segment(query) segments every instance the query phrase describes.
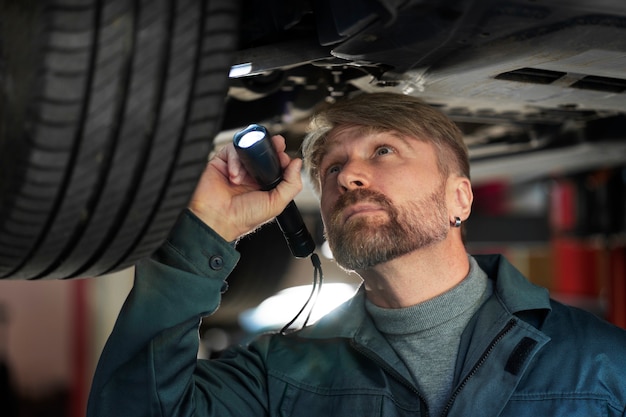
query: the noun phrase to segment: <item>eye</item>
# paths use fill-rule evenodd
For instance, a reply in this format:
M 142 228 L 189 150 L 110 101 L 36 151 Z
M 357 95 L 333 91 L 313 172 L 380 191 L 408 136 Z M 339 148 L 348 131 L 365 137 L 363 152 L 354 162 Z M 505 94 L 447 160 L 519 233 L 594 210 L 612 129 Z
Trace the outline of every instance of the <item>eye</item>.
M 392 147 L 387 145 L 384 145 L 377 148 L 376 147 L 375 155 L 377 156 L 381 156 L 393 153 L 395 152 L 393 148 Z
M 338 173 L 340 171 L 340 167 L 338 164 L 334 164 L 334 165 L 329 166 L 326 171 L 326 175 L 330 175 Z

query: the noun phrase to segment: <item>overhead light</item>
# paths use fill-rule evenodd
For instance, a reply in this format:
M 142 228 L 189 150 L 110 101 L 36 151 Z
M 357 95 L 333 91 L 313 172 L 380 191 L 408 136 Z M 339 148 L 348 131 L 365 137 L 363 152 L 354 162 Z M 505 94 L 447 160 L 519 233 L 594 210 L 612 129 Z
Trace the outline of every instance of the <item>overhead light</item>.
M 322 243 L 321 248 L 321 252 L 324 257 L 328 259 L 334 259 L 334 256 L 327 240 L 326 240 Z
M 262 302 L 255 308 L 243 311 L 239 317 L 240 324 L 245 331 L 252 333 L 280 329 L 295 316 L 305 303 L 312 290 L 312 285 L 304 285 L 287 288 L 268 298 Z M 353 296 L 356 290 L 356 285 L 344 283 L 324 283 L 319 294 L 308 322 L 312 324 Z M 294 329 L 301 326 L 306 317 L 300 317 L 293 325 Z
M 245 63 L 241 64 L 238 64 L 231 67 L 229 74 L 229 78 L 236 78 L 248 75 L 252 72 L 252 64 L 250 63 Z

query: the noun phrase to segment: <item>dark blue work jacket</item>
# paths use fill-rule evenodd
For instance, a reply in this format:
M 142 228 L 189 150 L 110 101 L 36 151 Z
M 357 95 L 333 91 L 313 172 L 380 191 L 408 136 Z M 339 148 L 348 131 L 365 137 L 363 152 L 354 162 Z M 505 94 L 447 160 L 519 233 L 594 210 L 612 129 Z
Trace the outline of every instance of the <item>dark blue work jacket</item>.
M 237 252 L 188 213 L 184 213 L 169 240 L 154 256 L 137 267 L 135 284 L 104 350 L 92 386 L 88 416 L 238 416 L 243 417 L 266 416 L 330 417 L 349 416 L 428 416 L 428 408 L 402 361 L 376 328 L 365 310 L 363 291 L 313 326 L 288 335 L 263 335 L 247 346 L 235 346 L 217 360 L 197 360 L 199 322 L 218 308 L 225 280 L 238 260 Z M 469 417 L 626 416 L 626 331 L 614 327 L 590 314 L 550 300 L 547 291 L 530 283 L 501 256 L 476 256 L 480 266 L 494 282 L 494 294 L 477 312 L 463 333 L 456 365 L 454 388 L 443 415 Z

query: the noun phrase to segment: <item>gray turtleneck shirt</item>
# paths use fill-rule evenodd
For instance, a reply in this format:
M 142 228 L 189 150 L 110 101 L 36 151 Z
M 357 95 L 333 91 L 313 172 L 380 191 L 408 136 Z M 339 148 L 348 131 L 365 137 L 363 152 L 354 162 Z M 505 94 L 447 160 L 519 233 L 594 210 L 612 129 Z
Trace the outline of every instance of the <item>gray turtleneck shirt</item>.
M 380 332 L 385 336 L 405 364 L 426 401 L 429 409 L 429 415 L 434 417 L 440 415 L 451 394 L 456 361 L 461 335 L 472 316 L 493 292 L 493 285 L 473 258 L 469 255 L 470 269 L 468 276 L 456 286 L 439 296 L 410 307 L 395 309 L 381 308 L 366 300 L 366 308 Z

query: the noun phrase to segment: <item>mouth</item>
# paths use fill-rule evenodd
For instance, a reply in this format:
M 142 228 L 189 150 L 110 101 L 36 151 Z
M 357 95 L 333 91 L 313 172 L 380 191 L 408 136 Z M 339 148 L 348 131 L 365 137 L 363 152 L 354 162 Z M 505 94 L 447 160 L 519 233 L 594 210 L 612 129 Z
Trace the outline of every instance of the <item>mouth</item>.
M 371 203 L 357 203 L 346 208 L 343 213 L 342 218 L 344 223 L 350 219 L 356 217 L 368 215 L 384 213 L 385 214 L 387 213 L 385 209 L 379 205 Z
M 376 215 L 384 214 L 388 217 L 394 217 L 393 208 L 390 201 L 382 193 L 366 189 L 357 189 L 348 192 L 340 196 L 334 203 L 330 211 L 331 222 L 338 226 L 346 222 L 353 217 L 364 216 L 374 217 Z

